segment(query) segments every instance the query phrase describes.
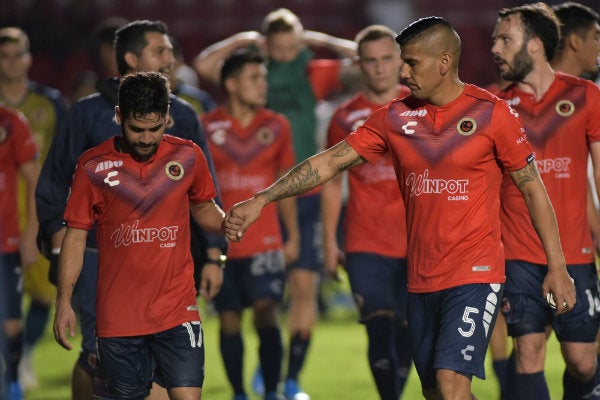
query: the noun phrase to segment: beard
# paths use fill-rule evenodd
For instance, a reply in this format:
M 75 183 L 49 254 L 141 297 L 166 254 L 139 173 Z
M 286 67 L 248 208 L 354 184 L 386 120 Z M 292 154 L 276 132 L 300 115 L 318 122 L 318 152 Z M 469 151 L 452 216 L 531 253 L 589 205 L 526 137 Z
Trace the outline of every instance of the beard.
M 533 62 L 532 58 L 528 55 L 525 42 L 517 54 L 516 53 L 511 64 L 507 62 L 508 70 L 504 72 L 500 71 L 500 75 L 503 79 L 507 81 L 514 82 L 522 81 L 533 69 Z

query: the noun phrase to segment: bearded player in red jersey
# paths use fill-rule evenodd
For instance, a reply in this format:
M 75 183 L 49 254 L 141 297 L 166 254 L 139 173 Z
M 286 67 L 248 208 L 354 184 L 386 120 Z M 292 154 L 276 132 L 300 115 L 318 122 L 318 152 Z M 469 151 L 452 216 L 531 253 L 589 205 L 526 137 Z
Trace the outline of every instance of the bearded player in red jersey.
M 85 152 L 78 161 L 65 214 L 67 227 L 60 258 L 54 334 L 58 343 L 68 349 L 72 348 L 67 336 L 75 333 L 75 315 L 71 305 L 73 289 L 82 268 L 87 232 L 96 224 L 99 255 L 96 330 L 99 357 L 96 377 L 101 383 L 94 389 L 97 396 L 102 389 L 102 398 L 143 400 L 149 393 L 152 379 L 158 379 L 167 390 L 171 399 L 200 399 L 204 375 L 204 344 L 194 282 L 194 265 L 190 250 L 190 212 L 201 228 L 220 234 L 225 215 L 214 201 L 216 193 L 205 157 L 199 147 L 190 141 L 163 134 L 169 122 L 169 91 L 167 79 L 157 72 L 126 75 L 119 86 L 116 120 L 122 127 L 122 133 Z M 213 297 L 222 284 L 222 271 L 215 268 L 216 273 L 203 276 L 202 291 L 207 298 Z
M 507 279 L 503 311 L 507 322 L 509 335 L 513 337 L 516 361 L 515 390 L 516 399 L 550 399 L 549 393 L 543 371 L 546 351 L 546 327 L 551 324 L 560 343 L 566 367 L 563 377 L 564 400 L 594 398 L 600 380 L 596 359 L 596 336 L 600 322 L 597 277 L 594 261 L 594 253 L 587 212 L 587 170 L 588 154 L 592 155 L 597 184 L 600 161 L 600 119 L 597 115 L 597 109 L 600 104 L 600 90 L 591 82 L 553 70 L 549 62 L 556 53 L 560 38 L 560 24 L 552 9 L 543 2 L 502 10 L 494 31 L 492 52 L 502 78 L 514 83 L 497 94 L 510 104 L 519 114 L 536 155 L 536 162 L 556 214 L 568 271 L 575 282 L 578 302 L 572 312 L 566 315 L 557 315 L 538 294 L 549 289 L 543 279 L 550 273 L 544 253 L 543 245 L 538 239 L 534 227 L 526 220 L 527 210 L 514 185 L 506 176 L 502 186 L 502 238 L 505 247 Z M 563 299 L 554 292 L 557 307 L 564 306 Z
M 460 38 L 452 26 L 441 17 L 427 17 L 412 23 L 397 36 L 403 62 L 401 77 L 412 92 L 410 96 L 392 102 L 380 109 L 345 139 L 328 150 L 302 162 L 273 184 L 231 210 L 226 221 L 226 231 L 230 239 L 241 239 L 249 225 L 259 218 L 262 208 L 269 203 L 310 190 L 343 171 L 366 162 L 376 163 L 388 150 L 391 154 L 398 182 L 407 212 L 408 319 L 412 354 L 426 399 L 471 399 L 471 380 L 473 376 L 484 377 L 484 359 L 504 286 L 504 255 L 500 240 L 499 193 L 503 170 L 509 173 L 522 193 L 545 248 L 549 267 L 543 296 L 550 292 L 567 304 L 558 313 L 567 313 L 575 305 L 575 290 L 567 272 L 560 244 L 555 216 L 534 162 L 531 148 L 516 115 L 505 103 L 478 87 L 461 82 L 458 76 Z

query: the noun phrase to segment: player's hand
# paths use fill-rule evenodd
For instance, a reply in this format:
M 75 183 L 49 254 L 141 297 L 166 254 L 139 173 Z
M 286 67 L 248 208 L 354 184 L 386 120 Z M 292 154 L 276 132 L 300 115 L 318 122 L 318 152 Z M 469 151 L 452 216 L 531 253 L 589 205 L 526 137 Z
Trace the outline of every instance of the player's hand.
M 70 337 L 74 337 L 75 335 L 76 316 L 69 302 L 61 302 L 57 301 L 53 328 L 55 339 L 62 347 L 68 350 L 72 350 L 72 346 L 69 341 L 67 335 L 67 330 Z
M 21 262 L 22 267 L 25 269 L 30 266 L 36 262 L 39 255 L 39 251 L 37 245 L 35 237 L 33 238 L 29 238 L 25 240 L 21 240 L 19 246 L 19 251 Z
M 324 242 L 323 251 L 324 249 L 324 263 L 325 269 L 328 274 L 333 280 L 337 281 L 341 281 L 341 277 L 338 270 L 339 266 L 344 267 L 345 265 L 345 255 L 338 246 L 337 242 Z
M 262 200 L 260 196 L 252 198 L 234 205 L 227 214 L 225 224 L 226 235 L 230 240 L 237 241 L 241 240 L 246 231 L 252 223 L 258 219 L 263 208 L 266 203 Z
M 285 265 L 289 265 L 293 263 L 298 260 L 300 253 L 300 238 L 297 236 L 293 237 L 288 237 L 284 245 L 283 249 L 285 260 Z
M 547 299 L 549 293 L 551 293 L 556 305 L 556 314 L 559 315 L 569 312 L 574 308 L 576 301 L 576 293 L 574 283 L 572 279 L 565 268 L 550 269 L 550 267 L 542 284 L 542 288 L 544 299 Z
M 221 267 L 212 263 L 208 263 L 203 266 L 201 274 L 201 280 L 199 290 L 200 295 L 207 301 L 212 300 L 219 292 L 223 282 L 223 271 Z

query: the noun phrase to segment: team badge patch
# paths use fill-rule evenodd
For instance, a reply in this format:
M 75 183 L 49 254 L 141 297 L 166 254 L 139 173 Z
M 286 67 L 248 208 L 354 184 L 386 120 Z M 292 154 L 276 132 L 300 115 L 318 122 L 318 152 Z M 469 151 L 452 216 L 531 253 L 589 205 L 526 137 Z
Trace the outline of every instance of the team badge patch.
M 466 117 L 462 119 L 457 123 L 457 130 L 460 135 L 467 136 L 471 135 L 475 132 L 477 128 L 477 124 L 475 120 L 472 118 Z
M 556 111 L 559 115 L 563 117 L 567 117 L 573 114 L 575 110 L 575 106 L 574 103 L 568 100 L 562 100 L 556 103 Z
M 274 141 L 275 137 L 275 136 L 272 130 L 268 128 L 264 127 L 264 128 L 259 129 L 257 133 L 257 138 L 258 142 L 264 145 L 268 145 L 272 143 Z
M 183 167 L 180 162 L 174 161 L 172 161 L 167 163 L 165 167 L 165 171 L 167 175 L 170 179 L 177 180 L 178 180 L 182 179 L 184 175 L 184 171 Z

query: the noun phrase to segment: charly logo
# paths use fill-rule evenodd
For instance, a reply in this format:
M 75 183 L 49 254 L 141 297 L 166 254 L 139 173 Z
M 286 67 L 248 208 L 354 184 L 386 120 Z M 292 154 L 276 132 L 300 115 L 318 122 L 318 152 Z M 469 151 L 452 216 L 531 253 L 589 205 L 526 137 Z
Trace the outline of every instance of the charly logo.
M 260 129 L 259 129 L 256 134 L 258 142 L 264 145 L 268 145 L 272 143 L 274 140 L 275 136 L 273 132 L 270 128 L 264 127 Z
M 170 179 L 177 180 L 178 180 L 182 179 L 184 175 L 184 171 L 183 167 L 180 162 L 174 161 L 172 161 L 167 163 L 165 167 L 165 171 L 167 175 Z
M 117 179 L 112 179 L 115 178 L 118 176 L 118 171 L 109 171 L 107 174 L 106 178 L 103 181 L 111 187 L 116 186 L 120 184 L 120 181 Z
M 212 133 L 210 137 L 213 142 L 217 145 L 222 146 L 225 142 L 226 134 L 226 130 L 222 129 L 218 129 Z
M 462 119 L 457 123 L 457 130 L 460 135 L 467 136 L 471 135 L 475 132 L 477 128 L 477 124 L 475 120 L 474 119 L 469 117 L 466 117 Z
M 568 100 L 561 100 L 556 103 L 556 108 L 555 106 L 556 111 L 559 115 L 563 117 L 567 117 L 573 114 L 575 110 L 575 106 L 574 106 L 573 102 L 572 102 Z
M 401 127 L 406 135 L 411 135 L 415 133 L 415 130 L 410 127 L 416 126 L 418 125 L 416 121 L 408 121 L 406 124 L 401 126 Z

